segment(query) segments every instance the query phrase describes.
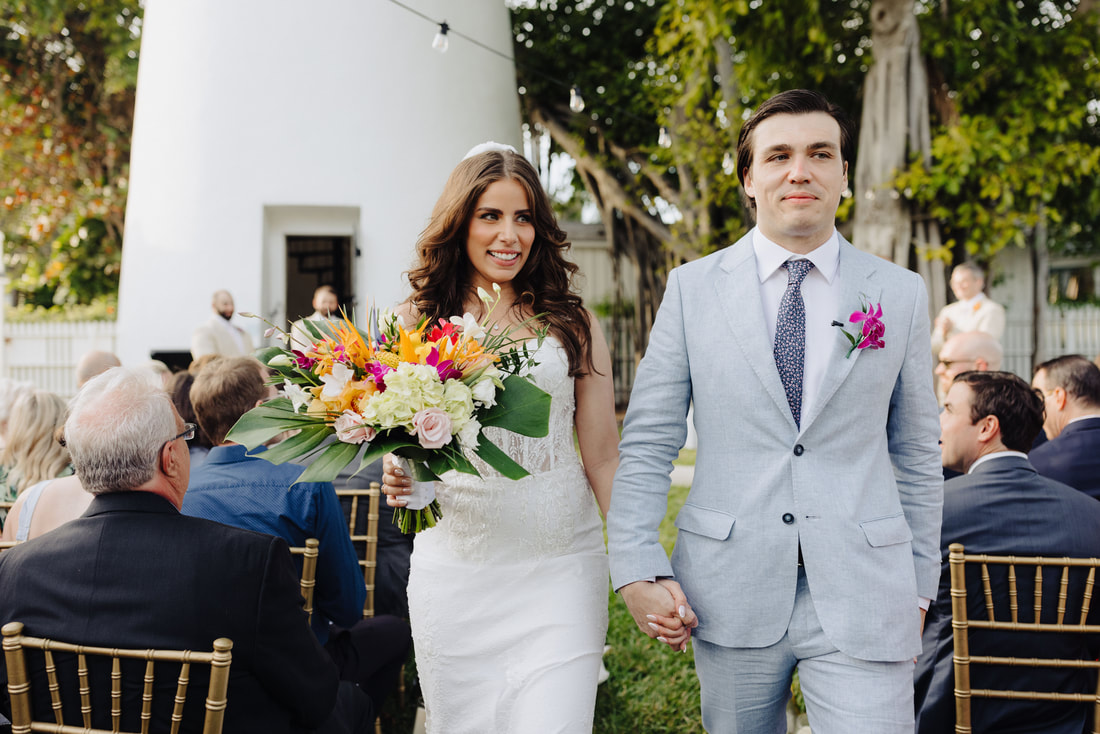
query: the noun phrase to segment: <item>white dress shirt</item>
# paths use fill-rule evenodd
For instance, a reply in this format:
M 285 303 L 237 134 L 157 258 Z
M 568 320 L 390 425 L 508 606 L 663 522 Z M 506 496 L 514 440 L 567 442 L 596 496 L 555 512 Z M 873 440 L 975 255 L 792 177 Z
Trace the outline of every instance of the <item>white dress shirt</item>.
M 808 259 L 815 265 L 800 285 L 805 308 L 806 333 L 801 416 L 806 416 L 818 398 L 822 381 L 833 349 L 849 344 L 832 324 L 838 312 L 840 285 L 836 277 L 839 264 L 839 240 L 835 229 L 826 241 L 806 255 L 795 254 L 766 238 L 757 228 L 753 230 L 753 242 L 764 314 L 770 342 L 774 343 L 779 306 L 787 286 L 787 271 L 782 266 L 787 260 Z

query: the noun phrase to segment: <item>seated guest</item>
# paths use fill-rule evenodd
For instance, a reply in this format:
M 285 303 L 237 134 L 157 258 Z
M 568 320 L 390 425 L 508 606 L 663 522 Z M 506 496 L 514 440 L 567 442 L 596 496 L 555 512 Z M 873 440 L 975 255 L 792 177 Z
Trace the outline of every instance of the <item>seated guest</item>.
M 55 439 L 55 435 L 64 423 L 66 411 L 65 403 L 59 395 L 43 390 L 28 389 L 16 399 L 10 414 L 5 447 L 0 459 L 0 465 L 7 468 L 7 475 L 0 489 L 0 499 L 13 499 L 27 489 L 40 482 L 72 474 L 68 450 Z
M 1066 485 L 1037 474 L 1025 455 L 1044 422 L 1041 396 L 1017 376 L 1003 372 L 965 372 L 955 377 L 940 418 L 943 464 L 964 474 L 945 483 L 941 539 L 943 566 L 938 594 L 928 611 L 923 636 L 923 650 L 916 667 L 915 696 L 918 734 L 939 734 L 954 731 L 955 717 L 950 581 L 948 545 L 961 542 L 968 553 L 1009 554 L 1066 557 L 1100 557 L 1100 503 Z M 1019 733 L 1080 734 L 1084 729 L 1089 706 L 1045 701 L 1024 702 L 975 698 L 971 703 L 974 734 L 1008 731 Z M 985 630 L 970 635 L 970 652 L 974 655 L 1010 655 L 1018 657 L 1094 658 L 1100 647 L 1100 634 L 1087 643 L 1080 634 L 1045 633 L 1033 636 Z M 1095 673 L 1090 671 L 979 666 L 970 670 L 973 688 L 1030 688 L 1038 690 L 1091 693 L 1095 690 Z M 1081 600 L 1083 575 L 1070 584 L 1069 599 Z M 971 614 L 985 618 L 982 594 L 975 594 Z M 1043 592 L 1057 599 L 1059 574 L 1048 574 L 1045 579 L 1054 586 Z M 993 582 L 1004 585 L 1003 575 Z
M 185 422 L 199 424 L 190 397 L 190 390 L 194 380 L 194 375 L 189 371 L 175 373 L 169 378 L 166 388 L 178 413 Z M 191 457 L 192 469 L 198 466 L 205 458 L 213 444 L 201 426 L 197 426 L 195 438 L 190 441 L 188 446 Z
M 22 541 L 39 536 L 81 516 L 91 503 L 93 496 L 85 491 L 78 477 L 72 475 L 37 483 L 21 494 L 11 509 L 3 528 L 2 541 Z
M 984 331 L 970 331 L 957 334 L 947 339 L 939 353 L 938 361 L 933 370 L 938 377 L 937 392 L 942 404 L 955 376 L 965 371 L 1000 371 L 1003 358 L 1003 348 L 996 338 Z
M 405 620 L 387 616 L 362 619 L 365 596 L 364 578 L 332 483 L 294 483 L 304 469 L 294 464 L 277 465 L 247 454 L 245 447 L 226 441 L 226 434 L 241 416 L 268 396 L 264 366 L 251 357 L 224 357 L 202 368 L 191 389 L 191 398 L 198 420 L 216 445 L 192 475 L 189 490 L 183 505 L 183 513 L 278 536 L 295 546 L 302 546 L 310 536 L 320 540 L 312 623 L 314 632 L 336 662 L 342 679 L 357 682 L 380 709 L 385 697 L 394 686 L 411 644 L 411 634 Z
M 339 683 L 336 669 L 308 628 L 293 564 L 285 540 L 181 515 L 179 509 L 187 489 L 190 465 L 185 441 L 194 431 L 176 413 L 165 391 L 141 370 L 118 368 L 91 380 L 74 399 L 64 436 L 82 482 L 95 497 L 84 516 L 0 554 L 0 623 L 22 621 L 28 634 L 105 647 L 210 650 L 214 639 L 226 636 L 234 642 L 224 731 L 284 732 L 370 730 L 369 700 L 352 685 Z M 184 732 L 200 732 L 207 670 L 193 668 Z M 39 718 L 52 718 L 42 658 L 29 657 L 34 711 Z M 167 731 L 172 712 L 175 680 L 154 692 L 152 731 Z M 140 687 L 125 686 L 123 727 L 133 731 L 141 708 Z M 110 670 L 92 668 L 92 689 L 111 691 Z M 0 713 L 10 716 L 5 673 L 0 667 Z M 109 726 L 109 705 L 94 710 L 93 727 Z M 68 725 L 80 724 L 80 711 L 76 706 L 63 712 Z
M 112 368 L 122 366 L 119 359 L 114 353 L 98 350 L 93 350 L 83 354 L 76 367 L 76 376 L 77 388 L 80 388 L 94 377 Z
M 1043 427 L 1049 440 L 1032 451 L 1028 458 L 1039 473 L 1067 484 L 1100 500 L 1100 368 L 1080 355 L 1070 355 L 1057 358 L 1040 364 L 1035 370 L 1032 385 L 1043 394 L 1046 414 Z
M 339 317 L 339 302 L 335 289 L 328 285 L 321 285 L 315 291 L 312 299 L 313 313 L 305 318 L 294 321 L 290 331 L 290 348 L 301 350 L 312 346 L 314 339 L 305 328 L 305 321 L 324 322 L 329 319 L 335 319 Z

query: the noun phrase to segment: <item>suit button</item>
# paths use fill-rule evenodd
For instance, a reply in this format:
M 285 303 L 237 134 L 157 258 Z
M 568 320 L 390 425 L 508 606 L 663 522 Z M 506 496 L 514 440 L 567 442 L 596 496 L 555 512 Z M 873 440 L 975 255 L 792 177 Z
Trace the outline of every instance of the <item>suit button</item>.
M 784 523 L 789 525 L 794 523 L 795 519 L 792 513 L 787 512 L 782 516 L 782 520 Z
M 797 456 L 801 456 L 804 452 L 804 447 L 800 444 L 796 444 L 792 452 Z

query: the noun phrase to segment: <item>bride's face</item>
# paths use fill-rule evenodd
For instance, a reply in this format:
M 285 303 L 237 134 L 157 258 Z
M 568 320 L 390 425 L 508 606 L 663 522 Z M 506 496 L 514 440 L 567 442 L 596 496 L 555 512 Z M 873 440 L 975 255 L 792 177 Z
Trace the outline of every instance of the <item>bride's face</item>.
M 525 191 L 519 183 L 511 179 L 502 179 L 489 185 L 476 204 L 468 229 L 466 252 L 473 269 L 471 285 L 492 292 L 492 283 L 509 284 L 523 267 L 529 255 L 535 236 L 533 217 Z

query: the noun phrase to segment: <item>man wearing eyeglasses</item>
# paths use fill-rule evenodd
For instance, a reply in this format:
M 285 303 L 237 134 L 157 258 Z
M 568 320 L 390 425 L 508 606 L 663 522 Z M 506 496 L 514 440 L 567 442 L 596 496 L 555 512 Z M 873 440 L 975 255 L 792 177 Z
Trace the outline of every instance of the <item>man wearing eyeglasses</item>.
M 225 636 L 234 642 L 224 730 L 286 733 L 370 731 L 370 700 L 351 684 L 339 684 L 337 669 L 308 627 L 289 550 L 284 540 L 180 514 L 190 475 L 190 458 L 186 443 L 196 428 L 183 422 L 161 385 L 142 369 L 115 368 L 91 380 L 74 399 L 65 428 L 65 441 L 84 488 L 96 496 L 84 516 L 0 554 L 0 623 L 22 622 L 30 635 L 107 648 L 210 650 L 214 640 Z M 208 671 L 200 667 L 192 669 L 183 732 L 200 732 Z M 151 731 L 169 730 L 176 687 L 173 675 L 159 679 L 153 693 Z M 103 730 L 111 723 L 106 699 L 113 686 L 109 669 L 92 668 L 91 683 L 93 706 L 92 725 Z M 33 712 L 41 719 L 52 720 L 44 662 L 33 655 L 29 660 Z M 127 676 L 123 669 L 122 729 L 136 732 L 142 705 L 141 681 Z M 57 658 L 62 690 L 76 689 L 75 665 Z M 0 665 L 0 716 L 12 713 L 6 695 L 6 670 Z M 79 706 L 63 709 L 64 723 L 83 726 Z
M 1003 358 L 1003 349 L 998 340 L 987 332 L 979 331 L 971 331 L 954 335 L 945 342 L 939 354 L 939 360 L 935 367 L 934 371 L 938 378 L 938 396 L 942 405 L 956 375 L 966 371 L 995 371 L 1000 370 Z

